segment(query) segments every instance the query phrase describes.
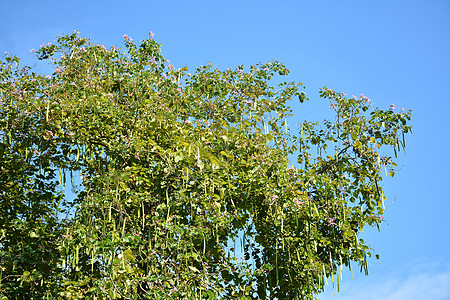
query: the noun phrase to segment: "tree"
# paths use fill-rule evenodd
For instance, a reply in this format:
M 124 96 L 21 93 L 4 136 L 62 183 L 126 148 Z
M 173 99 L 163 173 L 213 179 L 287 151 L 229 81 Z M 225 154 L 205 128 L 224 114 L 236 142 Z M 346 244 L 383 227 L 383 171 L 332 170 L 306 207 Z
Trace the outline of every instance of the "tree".
M 0 66 L 0 114 L 1 188 L 0 293 L 9 298 L 126 299 L 205 299 L 227 298 L 250 299 L 310 299 L 323 290 L 327 277 L 340 275 L 343 266 L 351 267 L 351 261 L 367 271 L 367 258 L 373 254 L 358 234 L 366 225 L 378 227 L 382 220 L 384 196 L 381 185 L 383 170 L 394 176 L 395 159 L 379 154 L 392 146 L 395 155 L 405 146 L 404 134 L 410 132 L 410 112 L 376 109 L 365 96 L 346 98 L 344 94 L 323 87 L 319 96 L 329 100 L 336 120 L 322 123 L 302 122 L 297 133 L 287 125 L 292 112 L 288 104 L 292 99 L 308 100 L 300 83 L 290 82 L 273 87 L 273 76 L 289 74 L 282 63 L 275 62 L 221 71 L 209 65 L 201 66 L 191 76 L 186 68 L 176 69 L 162 56 L 159 44 L 150 37 L 139 45 L 124 35 L 126 50 L 94 44 L 76 33 L 57 37 L 57 43 L 44 45 L 36 51 L 37 57 L 54 65 L 54 74 L 45 76 L 31 72 L 30 67 L 21 67 L 19 57 L 6 55 Z M 76 198 L 70 202 L 64 195 L 66 177 L 72 178 L 81 176 L 81 188 L 74 190 Z M 296 168 L 289 158 L 297 155 Z

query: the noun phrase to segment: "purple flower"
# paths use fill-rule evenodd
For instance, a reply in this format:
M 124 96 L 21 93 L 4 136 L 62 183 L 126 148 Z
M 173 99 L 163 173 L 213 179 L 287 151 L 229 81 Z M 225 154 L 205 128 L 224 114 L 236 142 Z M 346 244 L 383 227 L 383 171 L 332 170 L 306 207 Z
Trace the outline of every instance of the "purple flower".
M 337 224 L 335 223 L 334 222 L 335 218 L 329 218 L 327 222 L 328 222 L 328 226 L 335 225 Z
M 279 198 L 277 197 L 279 196 L 274 195 L 271 197 L 272 201 L 273 201 Z
M 303 205 L 304 203 L 304 201 L 301 201 L 296 198 L 294 198 L 294 203 L 299 206 L 299 205 Z
M 393 102 L 390 106 L 390 109 L 393 110 L 397 108 L 398 107 L 394 105 L 394 104 Z

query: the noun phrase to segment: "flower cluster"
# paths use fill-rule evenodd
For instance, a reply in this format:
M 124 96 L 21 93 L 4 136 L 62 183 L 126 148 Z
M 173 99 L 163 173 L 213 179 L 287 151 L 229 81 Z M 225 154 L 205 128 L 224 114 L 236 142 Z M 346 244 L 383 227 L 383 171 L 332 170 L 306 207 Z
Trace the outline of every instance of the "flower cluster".
M 133 42 L 133 39 L 129 36 L 126 34 L 124 34 L 123 37 L 126 41 L 127 42 L 131 42 L 129 43 Z

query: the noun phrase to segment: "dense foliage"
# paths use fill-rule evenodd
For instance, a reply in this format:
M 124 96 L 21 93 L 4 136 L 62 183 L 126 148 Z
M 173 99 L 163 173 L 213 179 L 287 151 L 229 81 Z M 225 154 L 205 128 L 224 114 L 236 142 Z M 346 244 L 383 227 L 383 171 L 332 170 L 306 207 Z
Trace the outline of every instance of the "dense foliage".
M 4 299 L 212 299 L 221 298 L 252 299 L 310 299 L 322 290 L 330 277 L 338 283 L 344 266 L 351 267 L 351 262 L 366 271 L 370 249 L 358 235 L 366 225 L 378 227 L 382 221 L 384 195 L 380 184 L 384 171 L 394 176 L 396 166 L 392 158 L 379 153 L 389 145 L 396 153 L 405 146 L 403 137 L 409 130 L 410 112 L 376 109 L 366 96 L 348 98 L 325 87 L 319 95 L 329 101 L 336 120 L 321 123 L 303 122 L 296 133 L 287 124 L 293 112 L 287 104 L 292 98 L 307 100 L 300 84 L 286 82 L 272 87 L 273 75 L 287 75 L 288 70 L 277 62 L 220 71 L 208 65 L 200 67 L 191 76 L 186 68 L 176 69 L 162 56 L 159 45 L 151 37 L 138 45 L 124 35 L 126 49 L 96 45 L 75 33 L 58 37 L 57 43 L 44 45 L 35 52 L 38 58 L 53 63 L 54 74 L 45 76 L 36 74 L 28 67 L 21 67 L 19 58 L 7 54 L 0 62 L 0 296 Z M 68 179 L 74 199 L 64 194 Z M 289 161 L 295 154 L 297 158 L 294 164 Z

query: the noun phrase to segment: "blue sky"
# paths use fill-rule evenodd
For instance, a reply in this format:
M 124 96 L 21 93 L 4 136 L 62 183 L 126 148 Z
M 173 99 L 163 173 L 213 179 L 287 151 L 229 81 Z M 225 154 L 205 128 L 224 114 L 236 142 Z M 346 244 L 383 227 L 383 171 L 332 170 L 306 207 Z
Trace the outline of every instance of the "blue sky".
M 82 36 L 89 36 L 96 42 L 107 45 L 122 44 L 122 35 L 127 34 L 137 41 L 145 39 L 150 31 L 155 32 L 155 39 L 163 45 L 163 53 L 175 67 L 189 66 L 191 70 L 207 61 L 220 68 L 249 65 L 274 59 L 283 62 L 291 71 L 288 80 L 304 82 L 310 102 L 306 104 L 294 103 L 295 117 L 292 124 L 305 119 L 320 121 L 329 113 L 327 103 L 318 98 L 318 89 L 324 86 L 353 95 L 365 94 L 379 107 L 386 108 L 391 104 L 413 110 L 413 134 L 407 137 L 406 156 L 401 154 L 399 164 L 402 168 L 395 178 L 384 181 L 384 186 L 387 196 L 386 223 L 380 232 L 365 230 L 364 235 L 381 257 L 380 261 L 370 260 L 369 277 L 358 274 L 345 273 L 340 292 L 333 295 L 332 285 L 320 299 L 385 299 L 392 300 L 415 299 L 450 299 L 450 234 L 449 205 L 450 161 L 448 151 L 450 144 L 449 123 L 450 103 L 450 0 L 408 1 L 331 1 L 243 1 L 84 1 L 12 1 L 0 0 L 2 19 L 0 27 L 0 56 L 5 51 L 18 55 L 28 62 L 33 61 L 29 50 L 54 40 L 56 35 L 79 30 Z

